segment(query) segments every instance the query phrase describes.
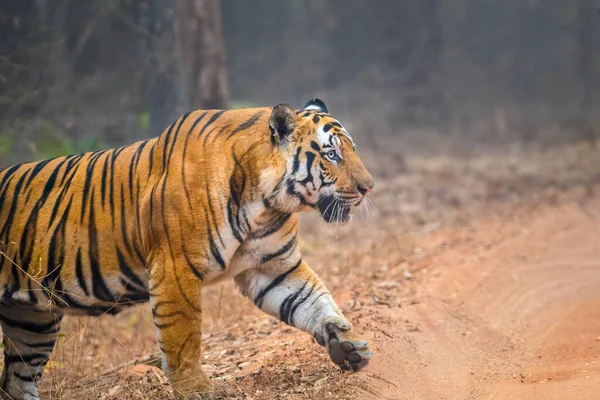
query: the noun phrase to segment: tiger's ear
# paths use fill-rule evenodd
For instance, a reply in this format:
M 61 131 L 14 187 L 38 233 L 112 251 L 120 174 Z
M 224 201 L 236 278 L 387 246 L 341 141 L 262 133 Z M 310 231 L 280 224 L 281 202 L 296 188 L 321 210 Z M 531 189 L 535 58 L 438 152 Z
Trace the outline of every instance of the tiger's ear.
M 295 129 L 295 119 L 296 113 L 288 104 L 279 104 L 273 108 L 269 121 L 269 125 L 271 132 L 271 140 L 281 144 Z
M 316 98 L 309 100 L 306 104 L 303 109 L 306 110 L 314 110 L 319 112 L 328 113 L 329 113 L 328 109 L 323 101 L 317 98 Z

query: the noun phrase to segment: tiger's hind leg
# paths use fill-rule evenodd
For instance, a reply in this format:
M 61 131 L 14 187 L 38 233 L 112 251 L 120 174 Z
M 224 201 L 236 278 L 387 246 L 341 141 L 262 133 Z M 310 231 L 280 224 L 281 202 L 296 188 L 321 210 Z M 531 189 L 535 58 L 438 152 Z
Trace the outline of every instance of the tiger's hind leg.
M 33 400 L 38 399 L 38 384 L 51 353 L 59 331 L 61 316 L 41 311 L 36 311 L 15 307 L 0 307 L 0 323 L 3 333 L 4 355 L 4 365 L 0 382 L 0 398 L 19 400 Z
M 163 370 L 170 380 L 175 392 L 181 397 L 188 399 L 201 398 L 199 394 L 213 391 L 212 384 L 202 369 L 201 356 L 201 298 L 202 280 L 190 270 L 190 266 L 184 260 L 179 262 L 164 258 L 168 261 L 154 263 L 150 268 L 150 299 L 152 307 L 154 322 L 157 329 L 159 343 L 163 358 Z

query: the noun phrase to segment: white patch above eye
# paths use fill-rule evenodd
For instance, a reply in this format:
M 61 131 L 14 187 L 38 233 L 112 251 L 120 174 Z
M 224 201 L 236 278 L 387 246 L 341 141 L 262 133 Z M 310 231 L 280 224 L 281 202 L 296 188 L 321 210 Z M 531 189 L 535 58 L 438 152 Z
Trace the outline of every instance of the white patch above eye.
M 304 110 L 312 110 L 321 112 L 322 111 L 321 107 L 320 107 L 316 104 L 312 104 L 304 108 Z
M 331 134 L 330 132 L 326 132 L 323 130 L 323 126 L 319 126 L 317 132 L 317 137 L 318 141 L 321 146 L 328 145 L 330 144 L 330 140 Z

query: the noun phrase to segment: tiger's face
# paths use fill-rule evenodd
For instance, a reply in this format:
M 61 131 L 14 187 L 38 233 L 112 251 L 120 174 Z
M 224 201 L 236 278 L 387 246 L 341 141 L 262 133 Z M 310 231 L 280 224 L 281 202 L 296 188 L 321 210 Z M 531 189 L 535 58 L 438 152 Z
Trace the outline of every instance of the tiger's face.
M 340 122 L 330 115 L 322 100 L 315 99 L 308 102 L 302 110 L 295 111 L 286 105 L 280 105 L 275 107 L 271 116 L 270 125 L 273 140 L 279 142 L 286 161 L 286 169 L 284 177 L 280 182 L 278 203 L 289 212 L 293 212 L 308 208 L 317 209 L 324 220 L 329 223 L 334 222 L 345 223 L 350 220 L 351 207 L 358 206 L 373 188 L 374 181 L 355 151 L 355 142 Z

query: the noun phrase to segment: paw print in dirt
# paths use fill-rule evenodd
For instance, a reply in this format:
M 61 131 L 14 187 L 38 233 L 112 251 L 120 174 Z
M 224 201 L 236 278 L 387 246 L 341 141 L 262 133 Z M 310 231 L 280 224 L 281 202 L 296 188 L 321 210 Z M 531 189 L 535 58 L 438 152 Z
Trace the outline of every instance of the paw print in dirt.
M 365 367 L 372 356 L 372 351 L 370 350 L 366 341 L 361 339 L 353 332 L 349 323 L 343 320 L 343 323 L 328 322 L 324 327 L 324 335 L 319 334 L 315 334 L 315 338 L 318 343 L 327 348 L 331 360 L 343 370 L 351 370 L 355 372 Z

